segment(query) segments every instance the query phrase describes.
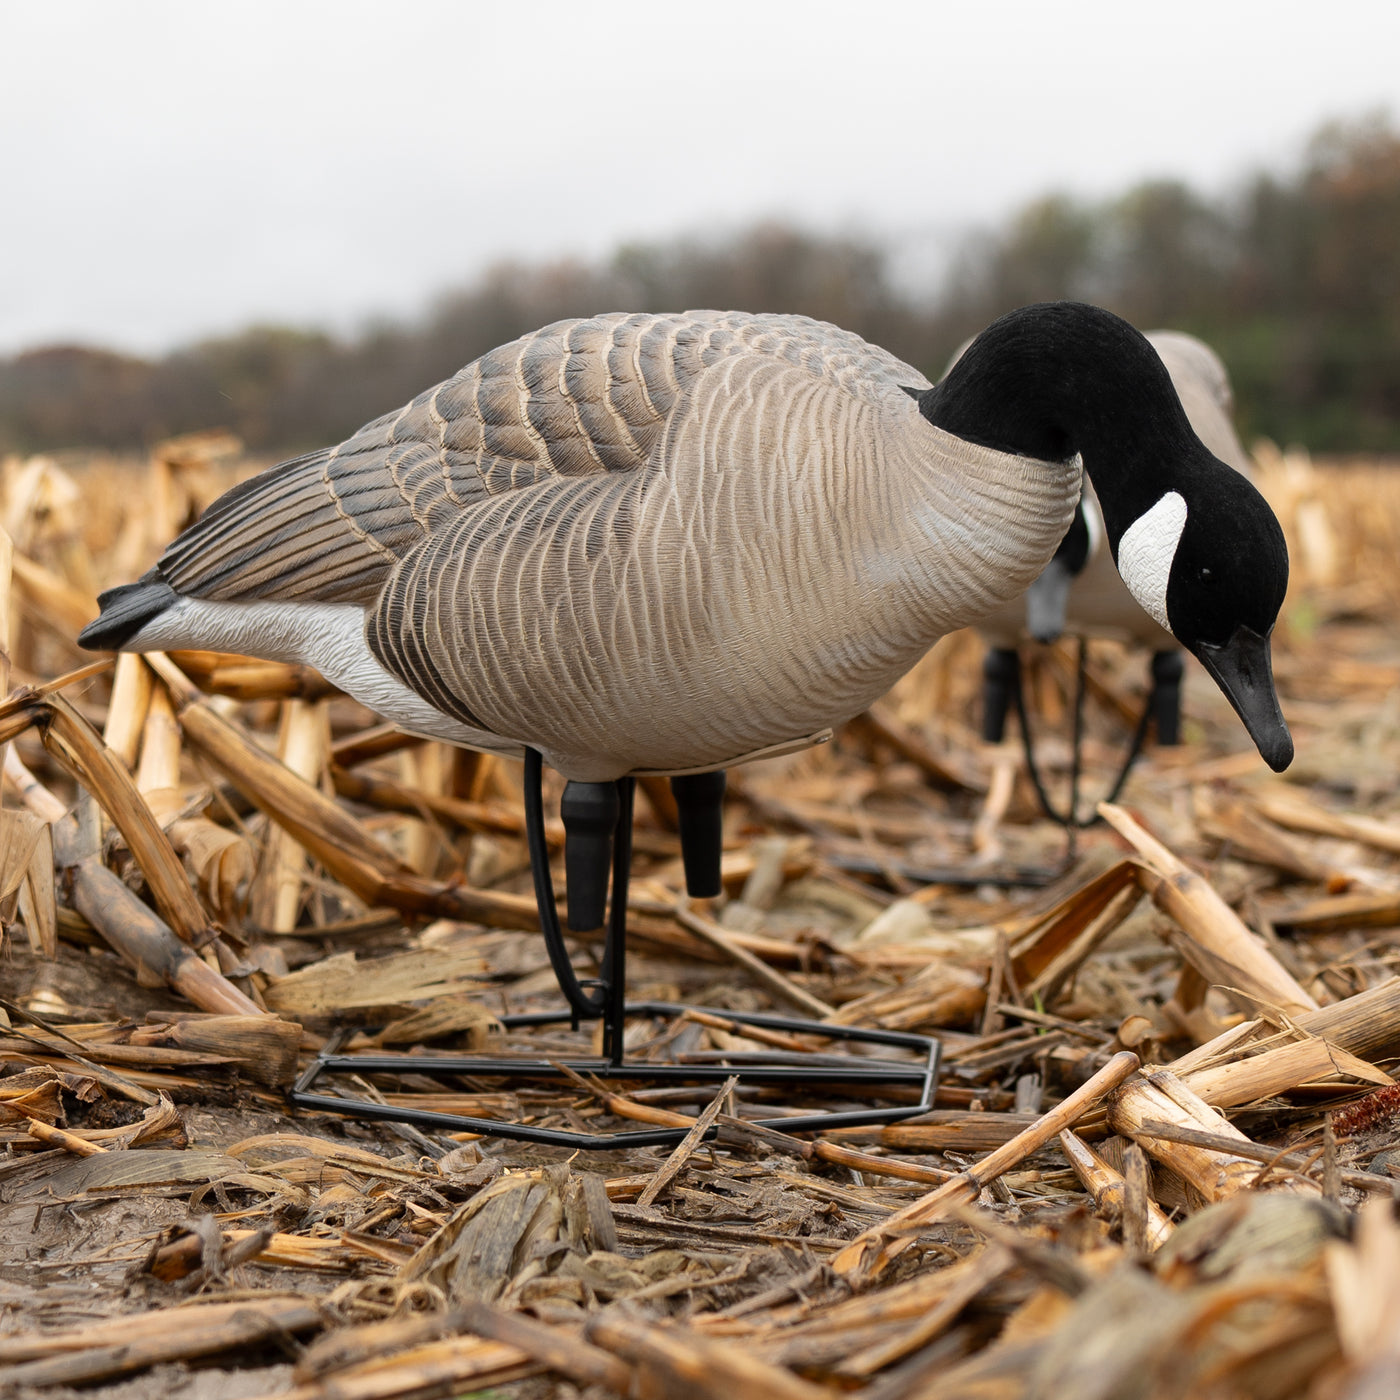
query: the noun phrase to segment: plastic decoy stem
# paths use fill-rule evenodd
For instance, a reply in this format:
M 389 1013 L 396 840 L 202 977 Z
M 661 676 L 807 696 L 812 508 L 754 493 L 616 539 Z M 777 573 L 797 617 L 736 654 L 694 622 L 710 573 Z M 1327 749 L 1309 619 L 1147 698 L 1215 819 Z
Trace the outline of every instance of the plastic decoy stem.
M 720 771 L 675 776 L 670 779 L 670 786 L 677 805 L 679 832 L 687 891 L 692 898 L 715 898 L 722 892 L 721 875 L 723 803 L 726 787 L 726 774 Z

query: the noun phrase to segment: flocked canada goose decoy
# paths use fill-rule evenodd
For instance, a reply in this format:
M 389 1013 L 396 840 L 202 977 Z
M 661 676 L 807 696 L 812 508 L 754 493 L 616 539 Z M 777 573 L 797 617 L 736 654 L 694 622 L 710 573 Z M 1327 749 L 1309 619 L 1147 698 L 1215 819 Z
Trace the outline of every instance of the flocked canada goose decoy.
M 1208 667 L 1273 768 L 1291 760 L 1291 742 L 1273 690 L 1267 641 L 1287 583 L 1287 555 L 1278 522 L 1252 485 L 1219 463 L 1191 430 L 1161 360 L 1141 335 L 1111 313 L 1076 303 L 1049 303 L 1007 314 L 977 338 L 939 386 L 855 335 L 799 317 L 708 312 L 563 321 L 497 349 L 339 445 L 277 466 L 225 493 L 138 583 L 110 590 L 80 641 L 87 649 L 211 648 L 310 664 L 380 714 L 414 732 L 507 754 L 535 748 L 566 777 L 599 781 L 641 771 L 703 771 L 801 740 L 858 714 L 941 637 L 1024 592 L 1063 537 L 1079 494 L 1080 456 L 1100 499 L 1109 548 L 1135 600 Z
M 1083 466 L 1097 487 L 1109 546 L 1130 591 L 1214 675 L 1272 768 L 1286 767 L 1293 749 L 1272 682 L 1268 639 L 1288 581 L 1284 536 L 1262 496 L 1193 434 L 1160 358 L 1137 331 L 1111 313 L 1079 303 L 1026 306 L 988 327 L 939 385 L 852 334 L 801 317 L 710 312 L 607 316 L 557 323 L 493 351 L 335 447 L 279 465 L 229 491 L 171 545 L 144 579 L 102 594 L 102 614 L 79 638 L 88 649 L 209 648 L 308 664 L 387 719 L 420 734 L 528 759 L 537 791 L 540 756 L 583 789 L 571 812 L 596 864 L 618 810 L 612 780 L 641 772 L 706 775 L 758 754 L 801 745 L 867 708 L 939 638 L 1022 594 L 1052 555 L 1073 515 Z M 691 893 L 717 893 L 717 789 L 702 775 L 686 795 L 703 809 L 711 845 Z
M 1284 536 L 1262 496 L 1193 434 L 1160 357 L 1128 323 L 1091 305 L 1054 303 L 1021 308 L 988 327 L 938 385 L 857 336 L 802 317 L 711 312 L 607 316 L 557 323 L 493 351 L 335 447 L 276 466 L 225 493 L 138 582 L 110 590 L 79 642 L 89 649 L 209 648 L 308 665 L 404 730 L 526 759 L 526 808 L 540 917 L 556 974 L 575 1015 L 603 1018 L 605 1054 L 621 1066 L 628 838 L 634 773 L 674 773 L 690 893 L 718 894 L 720 802 L 726 765 L 810 742 L 867 707 L 944 635 L 1024 593 L 1064 536 L 1080 493 L 1081 462 L 1097 487 L 1109 546 L 1133 598 L 1206 664 L 1275 770 L 1291 761 L 1292 743 L 1273 687 L 1268 639 L 1288 582 Z M 602 923 L 612 865 L 612 902 L 600 986 L 587 991 L 574 974 L 554 908 L 540 797 L 541 758 L 571 780 L 564 793 L 569 925 L 582 931 Z
M 1010 701 L 1019 693 L 1018 641 L 1023 631 L 1044 644 L 1068 631 L 1082 638 L 1099 637 L 1136 642 L 1152 649 L 1150 709 L 1159 744 L 1179 742 L 1181 659 L 1176 639 L 1136 601 L 1120 577 L 1104 538 L 1102 512 L 1092 484 L 1086 480 L 1076 516 L 1050 563 L 1024 595 L 990 614 L 977 625 L 989 648 L 984 664 L 983 736 L 993 742 L 1001 741 Z M 1233 424 L 1233 395 L 1226 367 L 1212 348 L 1193 335 L 1171 330 L 1147 331 L 1146 337 L 1164 363 L 1193 430 L 1215 457 L 1253 481 L 1253 468 Z M 1119 786 L 1142 738 L 1142 728 L 1120 776 Z

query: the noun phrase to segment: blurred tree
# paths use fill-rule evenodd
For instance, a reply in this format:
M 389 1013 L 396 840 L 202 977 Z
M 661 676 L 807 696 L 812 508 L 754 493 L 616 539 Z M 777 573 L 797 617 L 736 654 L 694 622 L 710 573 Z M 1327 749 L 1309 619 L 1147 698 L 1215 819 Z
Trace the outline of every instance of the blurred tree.
M 47 447 L 84 443 L 127 445 L 140 442 L 150 411 L 150 391 L 156 368 L 145 361 L 100 350 L 75 346 L 53 346 L 24 353 L 5 363 L 0 374 L 0 445 Z
M 1221 311 L 1209 328 L 1233 372 L 1245 427 L 1324 450 L 1400 450 L 1400 140 L 1385 117 L 1371 116 L 1356 123 L 1329 123 L 1309 142 L 1298 177 L 1291 183 L 1260 176 L 1246 190 L 1236 222 L 1234 269 Z
M 996 317 L 1016 307 L 1034 302 L 1066 299 L 1102 301 L 1096 282 L 1096 242 L 1100 232 L 1094 211 L 1061 193 L 1039 198 L 1015 215 L 1003 234 L 981 231 L 970 233 L 956 251 L 935 315 L 941 333 L 936 336 L 940 369 L 957 346 Z
M 605 263 L 498 264 L 472 283 L 441 298 L 417 324 L 376 323 L 349 340 L 287 327 L 263 326 L 186 347 L 155 363 L 74 346 L 46 348 L 0 361 L 0 450 L 76 445 L 136 446 L 175 432 L 216 425 L 232 426 L 257 450 L 290 452 L 335 440 L 503 341 L 558 319 L 613 309 L 737 308 L 807 314 L 854 330 L 935 376 L 960 342 L 1006 310 L 1030 301 L 1073 297 L 1104 303 L 1144 327 L 1173 326 L 1203 335 L 1218 348 L 1232 373 L 1243 431 L 1329 450 L 1400 450 L 1400 138 L 1384 116 L 1324 126 L 1309 142 L 1292 176 L 1258 175 L 1230 197 L 1209 200 L 1178 181 L 1152 180 L 1097 205 L 1054 193 L 1024 206 L 1002 229 L 971 233 L 957 250 L 941 294 L 931 306 L 912 305 L 892 284 L 884 250 L 871 238 L 821 236 L 772 222 L 723 238 L 626 245 Z
M 1168 321 L 1189 322 L 1210 319 L 1211 310 L 1218 305 L 1229 277 L 1233 254 L 1232 231 L 1227 217 L 1178 181 L 1156 181 L 1140 185 L 1109 207 L 1104 216 L 1106 231 L 1102 278 L 1104 300 L 1136 324 L 1149 329 Z

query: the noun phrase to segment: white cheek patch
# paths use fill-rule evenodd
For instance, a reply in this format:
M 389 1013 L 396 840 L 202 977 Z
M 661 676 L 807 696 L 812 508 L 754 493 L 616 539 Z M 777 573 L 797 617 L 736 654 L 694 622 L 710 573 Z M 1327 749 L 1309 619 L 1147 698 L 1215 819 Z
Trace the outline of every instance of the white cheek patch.
M 1183 497 L 1175 491 L 1166 494 L 1125 531 L 1119 543 L 1118 568 L 1122 579 L 1137 602 L 1160 626 L 1169 631 L 1166 597 L 1170 574 L 1177 547 L 1187 519 L 1187 506 Z

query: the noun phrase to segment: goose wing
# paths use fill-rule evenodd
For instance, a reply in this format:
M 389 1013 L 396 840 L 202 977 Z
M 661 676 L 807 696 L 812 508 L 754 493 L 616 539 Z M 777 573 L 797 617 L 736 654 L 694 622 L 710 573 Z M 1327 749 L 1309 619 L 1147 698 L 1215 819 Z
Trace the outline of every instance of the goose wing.
M 339 446 L 283 463 L 229 491 L 164 552 L 158 574 L 179 594 L 206 599 L 358 602 L 370 606 L 403 556 L 474 507 L 548 478 L 599 477 L 637 470 L 647 461 L 677 403 L 700 372 L 725 355 L 750 353 L 795 363 L 858 395 L 896 385 L 927 386 L 918 372 L 847 331 L 799 317 L 692 312 L 673 315 L 614 315 L 556 323 L 490 352 L 397 410 L 367 424 Z

